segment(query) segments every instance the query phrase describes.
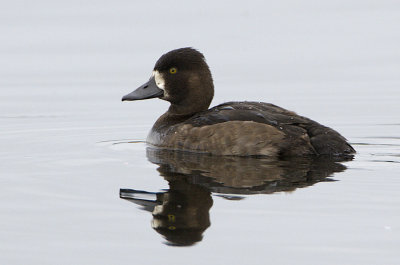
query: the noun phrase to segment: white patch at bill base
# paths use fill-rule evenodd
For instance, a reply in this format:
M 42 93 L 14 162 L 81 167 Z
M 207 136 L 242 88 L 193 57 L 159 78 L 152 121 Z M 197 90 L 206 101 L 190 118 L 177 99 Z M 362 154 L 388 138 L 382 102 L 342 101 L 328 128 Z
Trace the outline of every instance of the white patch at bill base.
M 152 75 L 154 76 L 157 87 L 163 90 L 165 90 L 165 81 L 162 75 L 159 71 L 155 70 L 156 71 L 153 71 Z

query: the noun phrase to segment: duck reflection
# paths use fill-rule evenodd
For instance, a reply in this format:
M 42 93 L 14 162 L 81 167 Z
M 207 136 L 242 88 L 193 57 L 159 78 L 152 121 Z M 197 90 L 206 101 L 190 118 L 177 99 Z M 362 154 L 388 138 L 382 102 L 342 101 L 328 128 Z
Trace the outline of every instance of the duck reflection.
M 203 233 L 210 225 L 209 211 L 213 203 L 211 193 L 226 199 L 235 200 L 244 199 L 243 195 L 258 194 L 270 194 L 276 192 L 289 192 L 302 187 L 306 187 L 322 181 L 333 181 L 329 176 L 336 172 L 341 172 L 347 168 L 339 162 L 353 159 L 350 157 L 343 158 L 321 157 L 299 157 L 288 159 L 281 159 L 262 157 L 211 156 L 206 154 L 197 154 L 179 151 L 163 150 L 147 148 L 147 156 L 150 162 L 159 165 L 158 172 L 169 183 L 169 189 L 159 192 L 152 192 L 130 189 L 120 189 L 120 197 L 142 206 L 142 209 L 151 212 L 153 216 L 152 228 L 165 237 L 168 245 L 181 246 L 190 246 L 202 240 Z

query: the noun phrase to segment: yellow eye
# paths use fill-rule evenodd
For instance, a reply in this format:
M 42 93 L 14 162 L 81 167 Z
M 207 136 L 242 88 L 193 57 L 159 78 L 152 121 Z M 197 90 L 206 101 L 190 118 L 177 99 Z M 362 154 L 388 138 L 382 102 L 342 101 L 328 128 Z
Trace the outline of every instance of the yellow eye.
M 177 72 L 177 68 L 173 67 L 169 69 L 169 73 L 172 74 L 178 73 Z

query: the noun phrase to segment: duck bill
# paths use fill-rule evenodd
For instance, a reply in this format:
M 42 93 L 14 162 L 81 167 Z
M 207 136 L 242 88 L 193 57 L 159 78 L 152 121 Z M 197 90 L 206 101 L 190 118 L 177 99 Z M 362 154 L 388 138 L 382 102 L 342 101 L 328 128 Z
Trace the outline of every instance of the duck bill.
M 140 100 L 154 98 L 160 97 L 164 94 L 163 90 L 159 88 L 156 84 L 154 76 L 153 76 L 149 79 L 150 80 L 132 92 L 124 96 L 123 95 L 122 101 L 127 101 Z

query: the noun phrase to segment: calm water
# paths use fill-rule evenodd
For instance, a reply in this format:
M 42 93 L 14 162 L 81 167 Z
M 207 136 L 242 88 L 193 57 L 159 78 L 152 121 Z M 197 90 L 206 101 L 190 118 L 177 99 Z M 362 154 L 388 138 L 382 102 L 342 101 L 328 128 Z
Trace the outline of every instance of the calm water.
M 400 5 L 394 1 L 338 1 L 331 3 L 287 1 L 279 2 L 252 1 L 244 3 L 220 2 L 216 3 L 196 2 L 140 3 L 120 1 L 94 2 L 69 1 L 63 4 L 43 0 L 34 2 L 8 1 L 0 11 L 0 178 L 1 184 L 0 217 L 0 264 L 154 264 L 158 263 L 178 264 L 399 264 L 400 226 L 400 91 L 400 30 Z M 169 106 L 160 100 L 120 103 L 121 97 L 146 81 L 157 58 L 167 50 L 192 45 L 204 53 L 214 74 L 216 93 L 213 105 L 230 100 L 256 100 L 270 102 L 295 111 L 336 129 L 349 139 L 358 152 L 353 161 L 304 160 L 274 161 L 270 159 L 216 158 L 146 150 L 144 140 L 153 123 Z

